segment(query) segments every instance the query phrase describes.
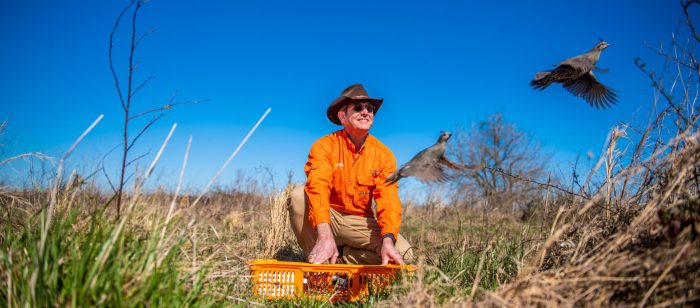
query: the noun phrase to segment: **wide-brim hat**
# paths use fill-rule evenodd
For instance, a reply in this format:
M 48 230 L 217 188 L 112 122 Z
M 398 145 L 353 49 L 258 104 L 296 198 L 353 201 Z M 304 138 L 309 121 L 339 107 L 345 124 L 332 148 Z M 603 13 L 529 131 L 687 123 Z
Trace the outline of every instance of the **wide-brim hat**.
M 342 91 L 339 97 L 332 101 L 327 110 L 327 117 L 333 124 L 341 125 L 341 122 L 338 117 L 338 111 L 350 102 L 368 102 L 374 105 L 374 114 L 376 114 L 383 102 L 383 98 L 371 98 L 361 84 L 353 84 Z

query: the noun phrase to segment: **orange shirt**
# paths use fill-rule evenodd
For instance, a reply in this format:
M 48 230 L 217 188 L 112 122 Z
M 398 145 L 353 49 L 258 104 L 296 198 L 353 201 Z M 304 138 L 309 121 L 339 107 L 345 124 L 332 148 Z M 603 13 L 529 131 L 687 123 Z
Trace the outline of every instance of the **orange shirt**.
M 392 233 L 397 239 L 401 221 L 402 210 L 398 192 L 398 183 L 385 184 L 386 178 L 396 170 L 396 160 L 392 152 L 383 144 L 372 135 L 368 135 L 362 148 L 356 153 L 355 146 L 347 136 L 344 130 L 340 130 L 321 138 L 312 145 L 305 168 L 307 179 L 305 189 L 309 205 L 309 219 L 311 226 L 315 228 L 317 224 L 330 221 L 329 207 L 343 213 L 367 217 L 372 216 L 371 201 L 373 197 L 377 207 L 377 220 L 382 235 Z

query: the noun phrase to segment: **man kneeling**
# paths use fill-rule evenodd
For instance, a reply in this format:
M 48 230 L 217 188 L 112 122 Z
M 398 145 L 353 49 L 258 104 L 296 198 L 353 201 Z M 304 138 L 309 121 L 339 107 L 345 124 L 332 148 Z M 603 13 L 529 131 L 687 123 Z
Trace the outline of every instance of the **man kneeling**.
M 305 168 L 307 179 L 305 186 L 299 186 L 291 192 L 289 206 L 290 218 L 292 229 L 309 262 L 314 264 L 343 262 L 349 264 L 403 264 L 412 258 L 411 245 L 399 233 L 402 212 L 397 183 L 385 184 L 386 178 L 396 170 L 396 160 L 392 152 L 377 139 L 369 134 L 375 116 L 384 99 L 370 98 L 362 85 L 356 84 L 347 88 L 328 106 L 327 115 L 332 124 L 343 125 L 342 129 L 321 138 L 312 145 Z M 376 204 L 376 219 L 372 208 L 373 198 Z

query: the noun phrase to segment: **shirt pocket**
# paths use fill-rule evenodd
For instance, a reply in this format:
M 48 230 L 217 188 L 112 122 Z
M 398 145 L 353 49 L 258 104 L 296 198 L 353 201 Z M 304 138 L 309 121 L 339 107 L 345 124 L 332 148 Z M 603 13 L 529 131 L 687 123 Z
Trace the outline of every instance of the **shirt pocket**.
M 358 175 L 357 179 L 358 181 L 358 185 L 355 194 L 356 199 L 359 204 L 366 205 L 370 204 L 372 193 L 375 187 L 374 178 L 370 175 Z

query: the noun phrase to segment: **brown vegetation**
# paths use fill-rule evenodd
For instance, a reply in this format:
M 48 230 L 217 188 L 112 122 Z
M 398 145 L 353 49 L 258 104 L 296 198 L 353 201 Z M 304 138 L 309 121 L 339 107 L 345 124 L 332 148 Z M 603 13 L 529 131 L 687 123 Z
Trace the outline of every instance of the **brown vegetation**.
M 491 168 L 480 175 L 485 181 L 467 177 L 456 187 L 465 194 L 416 202 L 404 199 L 405 215 L 401 231 L 415 247 L 419 270 L 415 280 L 403 282 L 389 298 L 370 299 L 368 305 L 405 306 L 469 305 L 502 306 L 700 306 L 700 137 L 698 108 L 700 65 L 695 57 L 700 40 L 688 16 L 690 39 L 686 47 L 674 39 L 672 48 L 657 51 L 668 59 L 670 76 L 655 73 L 638 60 L 636 65 L 650 78 L 659 98 L 650 124 L 640 129 L 626 123 L 612 129 L 604 152 L 582 183 L 566 188 L 544 177 L 540 160 L 530 160 L 523 164 L 492 161 L 463 150 L 461 162 Z M 0 248 L 0 302 L 9 306 L 132 305 L 150 302 L 176 306 L 217 303 L 246 305 L 269 304 L 250 296 L 248 260 L 262 258 L 302 261 L 302 255 L 288 226 L 286 205 L 287 188 L 281 191 L 262 189 L 254 178 L 244 178 L 231 188 L 214 189 L 204 196 L 170 191 L 141 192 L 154 164 L 135 183 L 133 189 L 124 195 L 124 213 L 115 221 L 117 209 L 105 207 L 114 197 L 101 191 L 90 177 L 65 176 L 61 168 L 70 151 L 60 161 L 55 177 L 26 190 L 0 187 Z M 501 144 L 501 137 L 518 137 L 517 130 L 505 135 L 486 128 L 490 140 L 482 150 Z M 535 158 L 531 147 L 524 152 L 512 152 L 515 158 Z M 686 13 L 697 1 L 682 1 Z M 490 121 L 508 128 L 499 118 Z M 290 301 L 289 305 L 315 304 Z

